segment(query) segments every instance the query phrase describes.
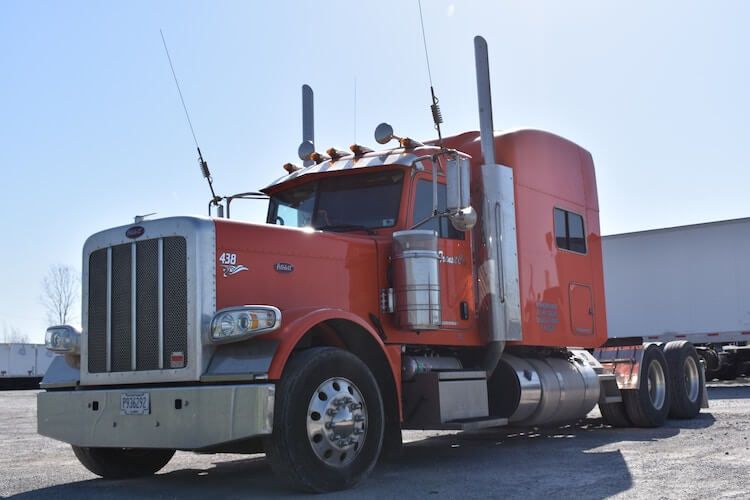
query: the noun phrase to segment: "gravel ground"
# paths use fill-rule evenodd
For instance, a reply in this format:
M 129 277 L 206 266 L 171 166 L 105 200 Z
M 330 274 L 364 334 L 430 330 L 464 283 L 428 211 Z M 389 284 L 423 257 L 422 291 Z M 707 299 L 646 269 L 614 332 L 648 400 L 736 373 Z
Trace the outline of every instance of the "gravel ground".
M 482 433 L 404 432 L 406 444 L 402 459 L 379 465 L 369 479 L 354 490 L 329 496 L 368 498 L 438 497 L 451 498 L 604 498 L 750 498 L 750 380 L 729 384 L 713 384 L 709 391 L 711 408 L 690 421 L 671 421 L 659 429 L 612 429 L 603 425 L 597 410 L 576 425 L 550 430 L 496 430 Z M 35 391 L 0 391 L 0 495 L 18 498 L 84 498 L 227 498 L 291 496 L 275 478 L 261 455 L 198 455 L 180 452 L 156 477 L 130 481 L 108 481 L 95 478 L 78 463 L 68 445 L 35 434 Z

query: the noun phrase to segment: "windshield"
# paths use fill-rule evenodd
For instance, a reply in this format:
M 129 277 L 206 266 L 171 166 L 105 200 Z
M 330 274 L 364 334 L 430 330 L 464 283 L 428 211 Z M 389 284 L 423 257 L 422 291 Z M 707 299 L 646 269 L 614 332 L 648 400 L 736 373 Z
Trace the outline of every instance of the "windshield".
M 330 230 L 342 230 L 371 229 L 389 227 L 395 225 L 398 215 L 402 188 L 403 174 L 402 170 L 388 170 L 371 173 L 331 177 L 308 183 L 271 195 L 267 223 L 297 227 L 311 226 L 317 229 Z

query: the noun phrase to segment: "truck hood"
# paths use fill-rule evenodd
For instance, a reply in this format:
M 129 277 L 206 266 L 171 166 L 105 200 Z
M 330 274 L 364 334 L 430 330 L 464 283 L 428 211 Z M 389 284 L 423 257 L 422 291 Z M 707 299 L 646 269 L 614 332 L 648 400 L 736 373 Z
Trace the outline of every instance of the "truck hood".
M 216 219 L 216 310 L 232 306 L 255 304 L 273 305 L 282 310 L 322 307 L 344 309 L 364 316 L 378 311 L 377 267 L 377 248 L 374 239 L 348 233 L 330 233 L 306 229 L 248 223 Z

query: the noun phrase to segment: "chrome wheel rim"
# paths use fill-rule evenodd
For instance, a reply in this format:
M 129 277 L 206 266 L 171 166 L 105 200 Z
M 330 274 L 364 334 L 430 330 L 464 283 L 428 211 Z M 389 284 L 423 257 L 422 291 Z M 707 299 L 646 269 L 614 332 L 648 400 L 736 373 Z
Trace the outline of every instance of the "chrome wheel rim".
M 663 368 L 660 363 L 656 361 L 652 361 L 649 366 L 647 379 L 648 385 L 648 392 L 650 400 L 654 408 L 660 411 L 664 405 L 666 397 L 666 381 Z
M 321 383 L 312 395 L 307 411 L 307 435 L 313 451 L 322 462 L 333 467 L 344 467 L 354 460 L 363 447 L 367 429 L 367 409 L 361 392 L 349 379 L 335 376 Z
M 693 357 L 687 357 L 683 367 L 685 390 L 689 401 L 694 402 L 698 400 L 700 389 L 700 376 L 697 364 Z

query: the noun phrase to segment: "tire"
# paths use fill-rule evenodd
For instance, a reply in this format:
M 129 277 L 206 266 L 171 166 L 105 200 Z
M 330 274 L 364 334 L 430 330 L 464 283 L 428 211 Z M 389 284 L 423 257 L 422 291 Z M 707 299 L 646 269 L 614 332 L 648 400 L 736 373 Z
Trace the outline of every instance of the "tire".
M 384 433 L 384 414 L 382 398 L 376 380 L 365 364 L 353 354 L 337 348 L 324 347 L 307 349 L 295 355 L 289 362 L 277 387 L 276 396 L 273 433 L 265 442 L 267 457 L 276 475 L 296 489 L 315 492 L 328 492 L 350 488 L 366 478 L 375 466 L 381 451 Z
M 664 351 L 669 372 L 668 377 L 671 395 L 671 404 L 669 414 L 670 418 L 685 419 L 694 418 L 700 411 L 704 388 L 700 374 L 701 366 L 699 358 L 693 345 L 685 341 L 674 341 L 666 344 Z
M 175 454 L 175 450 L 159 449 L 136 449 L 80 447 L 73 445 L 72 447 L 75 455 L 84 467 L 93 473 L 105 479 L 127 479 L 152 475 L 164 467 Z
M 600 411 L 605 422 L 613 427 L 631 427 L 632 423 L 627 414 L 624 403 L 620 402 L 615 403 L 601 404 L 599 406 Z
M 637 427 L 660 427 L 666 420 L 670 406 L 670 391 L 667 377 L 668 369 L 664 354 L 656 344 L 650 344 L 645 348 L 640 368 L 639 389 L 621 390 L 626 413 L 633 425 Z

